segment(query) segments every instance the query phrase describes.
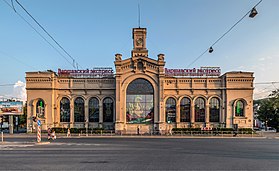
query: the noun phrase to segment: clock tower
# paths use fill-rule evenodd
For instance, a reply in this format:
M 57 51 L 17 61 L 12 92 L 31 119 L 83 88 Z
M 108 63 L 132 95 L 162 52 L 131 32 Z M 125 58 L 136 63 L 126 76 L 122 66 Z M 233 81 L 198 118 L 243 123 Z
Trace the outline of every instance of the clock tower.
M 140 57 L 138 56 L 144 57 L 148 57 L 148 50 L 146 48 L 146 28 L 133 28 L 133 44 L 132 57 Z

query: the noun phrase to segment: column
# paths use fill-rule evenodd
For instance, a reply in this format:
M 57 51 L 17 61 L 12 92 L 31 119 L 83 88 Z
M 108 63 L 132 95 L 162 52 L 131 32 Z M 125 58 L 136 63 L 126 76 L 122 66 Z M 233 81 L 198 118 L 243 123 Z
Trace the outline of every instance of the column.
M 99 104 L 99 128 L 102 128 L 103 126 L 103 106 L 101 102 Z
M 116 79 L 116 87 L 115 94 L 116 92 L 115 105 L 115 131 L 118 135 L 119 134 L 123 131 L 124 127 L 124 124 L 125 112 L 123 112 L 123 104 L 125 103 L 123 99 L 123 95 L 124 97 L 126 92 L 122 91 L 121 83 L 121 79 L 120 76 L 117 76 Z
M 27 118 L 28 118 L 32 117 L 33 113 L 32 106 L 30 103 L 30 101 L 27 101 Z M 32 123 L 31 119 L 27 119 L 27 133 L 31 133 L 32 131 Z
M 194 104 L 191 104 L 190 115 L 191 127 L 194 127 L 195 119 L 195 108 Z
M 165 108 L 164 97 L 164 81 L 161 77 L 160 81 L 160 85 L 158 86 L 159 90 L 159 97 L 158 95 L 159 101 L 159 114 L 158 116 L 159 130 L 161 126 L 161 129 L 163 129 L 162 126 L 163 125 L 166 123 Z
M 9 115 L 9 133 L 12 134 L 13 134 L 14 130 L 13 132 L 13 115 Z
M 176 122 L 177 124 L 175 125 L 179 125 L 180 123 L 180 102 L 179 104 L 177 100 L 176 109 Z
M 210 114 L 209 109 L 209 105 L 206 105 L 206 109 L 205 120 L 205 125 L 206 127 L 210 127 L 209 116 Z
M 85 106 L 84 104 L 85 110 L 84 108 L 85 112 L 85 122 L 84 120 L 85 124 L 84 123 L 85 127 L 85 128 L 89 128 L 89 115 L 88 104 L 87 106 L 88 102 L 89 101 L 85 101 Z
M 71 100 L 70 107 L 70 128 L 73 128 L 74 126 L 74 104 L 73 100 Z

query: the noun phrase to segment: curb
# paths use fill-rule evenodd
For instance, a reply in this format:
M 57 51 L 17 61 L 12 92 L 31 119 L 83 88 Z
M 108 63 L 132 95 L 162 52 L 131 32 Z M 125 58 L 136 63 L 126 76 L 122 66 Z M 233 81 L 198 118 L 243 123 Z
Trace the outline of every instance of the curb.
M 50 142 L 38 142 L 40 143 L 36 142 L 35 145 L 43 145 L 50 144 Z

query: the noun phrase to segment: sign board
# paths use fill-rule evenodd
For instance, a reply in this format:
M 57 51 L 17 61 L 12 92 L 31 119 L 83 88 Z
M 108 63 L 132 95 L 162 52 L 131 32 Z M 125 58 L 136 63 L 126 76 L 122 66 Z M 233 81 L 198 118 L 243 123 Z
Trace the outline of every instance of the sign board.
M 58 75 L 61 76 L 71 77 L 78 78 L 98 78 L 109 77 L 113 77 L 113 69 L 108 67 L 97 67 L 97 68 L 82 70 L 66 70 L 58 69 Z
M 37 125 L 40 126 L 41 126 L 41 120 L 37 120 Z
M 23 102 L 21 101 L 0 101 L 0 115 L 22 115 L 23 113 Z
M 192 69 L 171 69 L 165 68 L 165 75 L 168 76 L 172 76 L 189 77 L 206 77 L 219 76 L 221 75 L 221 71 L 220 67 L 202 67 L 199 69 L 194 68 Z

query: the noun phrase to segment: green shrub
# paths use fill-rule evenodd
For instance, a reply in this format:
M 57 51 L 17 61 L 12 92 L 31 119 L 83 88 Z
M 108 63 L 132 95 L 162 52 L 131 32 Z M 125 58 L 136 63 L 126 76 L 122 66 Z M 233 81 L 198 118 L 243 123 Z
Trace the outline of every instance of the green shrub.
M 54 133 L 66 133 L 67 132 L 67 128 L 63 128 L 53 127 L 55 128 L 50 128 L 54 131 L 56 132 Z
M 249 134 L 256 133 L 250 128 L 239 128 L 238 131 L 239 134 Z
M 222 133 L 225 134 L 231 134 L 233 132 L 233 128 L 214 128 L 211 130 L 201 130 L 201 128 L 173 128 L 172 131 L 174 134 L 211 134 L 209 133 L 218 134 L 216 133 L 220 134 Z

